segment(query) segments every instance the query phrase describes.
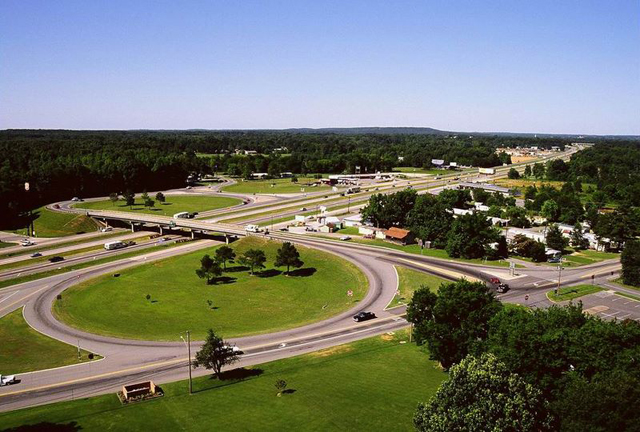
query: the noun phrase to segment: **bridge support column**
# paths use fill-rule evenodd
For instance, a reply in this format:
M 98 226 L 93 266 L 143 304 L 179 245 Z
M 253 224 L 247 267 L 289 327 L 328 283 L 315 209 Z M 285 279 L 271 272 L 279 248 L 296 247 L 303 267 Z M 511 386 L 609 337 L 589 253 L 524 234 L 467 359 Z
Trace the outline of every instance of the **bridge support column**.
M 228 235 L 225 234 L 225 244 L 229 245 L 227 244 L 229 244 L 229 239 Z
M 131 232 L 135 232 L 135 226 L 132 222 L 131 225 Z
M 161 226 L 159 226 L 159 232 L 162 237 L 163 234 L 163 227 Z
M 195 239 L 195 232 L 193 231 L 191 231 L 191 239 Z

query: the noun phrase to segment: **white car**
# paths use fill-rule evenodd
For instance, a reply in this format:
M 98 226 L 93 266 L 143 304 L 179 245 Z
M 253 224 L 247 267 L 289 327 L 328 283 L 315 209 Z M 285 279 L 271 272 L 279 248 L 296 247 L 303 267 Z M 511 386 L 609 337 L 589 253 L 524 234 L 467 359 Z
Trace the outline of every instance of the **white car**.
M 16 379 L 15 375 L 7 376 L 0 375 L 0 386 L 3 386 L 12 384 L 16 383 Z
M 20 243 L 23 247 L 35 245 L 35 243 L 28 239 L 23 239 Z
M 345 241 L 351 240 L 351 237 L 349 236 L 342 236 L 341 235 L 340 240 Z
M 103 227 L 101 230 L 101 232 L 108 232 L 112 231 L 112 227 L 108 226 L 107 227 Z
M 224 345 L 222 348 L 226 350 L 228 350 L 230 349 L 232 353 L 237 354 L 242 354 L 243 352 L 240 348 L 235 345 Z

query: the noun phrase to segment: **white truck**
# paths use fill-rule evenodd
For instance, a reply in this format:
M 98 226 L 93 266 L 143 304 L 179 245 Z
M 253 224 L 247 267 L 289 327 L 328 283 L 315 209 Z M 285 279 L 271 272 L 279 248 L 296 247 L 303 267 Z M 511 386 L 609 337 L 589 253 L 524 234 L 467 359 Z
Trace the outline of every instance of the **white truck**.
M 190 217 L 190 213 L 188 212 L 180 212 L 173 215 L 174 220 L 175 219 L 189 219 Z
M 255 233 L 259 233 L 261 230 L 261 228 L 257 225 L 250 224 L 245 226 L 245 231 L 248 232 Z
M 479 168 L 479 174 L 494 175 L 495 173 L 495 169 L 493 168 Z
M 16 379 L 15 375 L 6 376 L 0 375 L 0 386 L 4 386 L 16 383 Z
M 126 247 L 126 245 L 124 242 L 120 241 L 112 241 L 114 242 L 109 242 L 104 244 L 104 249 L 107 250 L 114 250 Z

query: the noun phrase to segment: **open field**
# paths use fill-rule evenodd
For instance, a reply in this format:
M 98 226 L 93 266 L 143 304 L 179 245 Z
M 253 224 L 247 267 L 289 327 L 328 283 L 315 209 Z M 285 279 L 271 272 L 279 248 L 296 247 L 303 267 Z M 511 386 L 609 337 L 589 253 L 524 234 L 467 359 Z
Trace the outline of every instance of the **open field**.
M 531 162 L 539 158 L 535 156 L 515 156 L 511 155 L 511 160 L 513 164 L 526 163 Z
M 514 189 L 518 189 L 522 191 L 528 187 L 533 186 L 540 187 L 544 185 L 560 189 L 565 182 L 559 181 L 538 180 L 520 179 L 510 179 L 502 178 L 500 179 L 496 179 L 494 183 L 497 185 Z
M 572 267 L 585 265 L 592 264 L 606 260 L 611 259 L 620 258 L 620 253 L 601 252 L 593 250 L 579 250 L 581 251 L 576 251 L 568 255 L 564 255 L 565 263 L 562 265 L 572 266 Z
M 223 275 L 224 280 L 215 285 L 208 285 L 194 274 L 204 254 L 214 255 L 215 248 L 200 251 L 140 266 L 123 271 L 121 277 L 104 276 L 73 287 L 63 293 L 63 298 L 54 304 L 54 313 L 58 318 L 73 326 L 90 332 L 128 338 L 154 340 L 175 340 L 183 329 L 191 329 L 194 339 L 203 339 L 208 329 L 213 328 L 226 337 L 238 336 L 283 330 L 327 318 L 351 307 L 364 296 L 367 290 L 367 279 L 356 266 L 333 255 L 315 250 L 298 247 L 304 266 L 292 272 L 292 276 L 286 276 L 272 266 L 279 244 L 250 236 L 231 245 L 238 254 L 251 248 L 263 249 L 267 256 L 267 267 L 261 274 L 250 276 L 247 269 L 235 267 Z M 347 290 L 353 290 L 353 297 L 347 297 Z M 150 301 L 145 298 L 149 293 Z
M 32 329 L 24 319 L 20 308 L 0 318 L 0 338 L 2 349 L 0 349 L 0 373 L 6 375 L 15 374 L 75 364 L 88 361 L 88 352 L 81 350 L 79 360 L 77 347 L 72 346 L 46 336 Z
M 301 188 L 304 188 L 304 192 L 308 193 L 332 189 L 328 186 L 318 186 L 312 187 L 305 184 L 315 182 L 318 180 L 310 177 L 298 177 L 298 183 L 291 182 L 291 178 L 262 180 L 247 180 L 237 179 L 238 183 L 224 187 L 222 191 L 231 193 L 266 194 L 301 193 Z
M 596 293 L 604 289 L 594 285 L 584 284 L 581 285 L 572 286 L 566 287 L 561 287 L 558 292 L 558 294 L 554 294 L 554 290 L 550 290 L 547 294 L 548 298 L 553 301 L 556 302 L 571 300 L 590 294 Z
M 88 232 L 92 232 L 98 229 L 96 222 L 84 215 L 79 215 L 68 213 L 55 212 L 42 207 L 33 210 L 34 224 L 34 229 L 37 237 L 59 237 Z M 20 234 L 26 234 L 26 228 L 18 228 L 10 231 Z
M 256 424 L 262 430 L 320 431 L 327 430 L 374 430 L 413 431 L 412 418 L 418 402 L 427 401 L 446 376 L 421 348 L 406 342 L 408 336 L 406 330 L 395 334 L 375 337 L 300 356 L 264 364 L 236 372 L 236 376 L 246 375 L 246 379 L 213 380 L 207 377 L 194 379 L 194 395 L 189 395 L 186 381 L 162 385 L 165 396 L 154 400 L 123 406 L 113 394 L 54 404 L 0 414 L 0 424 L 6 428 L 47 423 L 59 425 L 75 424 L 86 431 L 174 430 L 211 431 L 213 423 L 216 430 L 256 430 Z M 277 379 L 285 379 L 289 392 L 277 398 L 274 384 Z
M 189 194 L 183 195 L 166 195 L 166 203 L 160 203 L 156 201 L 155 206 L 149 209 L 144 206 L 141 199 L 137 197 L 134 205 L 130 207 L 126 205 L 123 201 L 119 201 L 112 203 L 109 199 L 105 200 L 89 202 L 82 202 L 73 206 L 79 208 L 97 210 L 112 210 L 141 213 L 166 216 L 172 216 L 177 213 L 182 212 L 200 212 L 233 206 L 242 203 L 239 199 L 227 197 L 212 196 Z M 155 201 L 155 197 L 152 193 L 151 198 Z
M 396 266 L 399 278 L 399 294 L 396 294 L 394 300 L 390 303 L 389 307 L 408 304 L 412 297 L 414 292 L 423 285 L 427 286 L 432 292 L 437 292 L 440 285 L 449 281 L 442 278 L 422 272 L 411 269 L 401 266 Z
M 393 170 L 395 172 L 407 173 L 426 174 L 431 174 L 435 175 L 440 174 L 445 174 L 449 173 L 445 170 L 439 169 L 427 169 L 415 167 L 394 167 Z

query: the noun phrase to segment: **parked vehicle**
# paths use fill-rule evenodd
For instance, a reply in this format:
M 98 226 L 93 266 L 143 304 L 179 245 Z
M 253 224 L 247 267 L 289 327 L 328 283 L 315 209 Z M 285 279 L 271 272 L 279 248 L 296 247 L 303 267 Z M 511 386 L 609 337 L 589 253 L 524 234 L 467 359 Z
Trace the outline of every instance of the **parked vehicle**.
M 376 316 L 373 312 L 367 311 L 363 311 L 353 316 L 354 321 L 359 322 L 360 322 L 372 319 L 376 317 Z
M 558 264 L 561 263 L 561 258 L 559 257 L 552 257 L 547 260 L 548 263 L 554 263 Z
M 17 381 L 15 375 L 12 375 L 8 376 L 0 375 L 0 386 L 4 386 L 16 383 Z

